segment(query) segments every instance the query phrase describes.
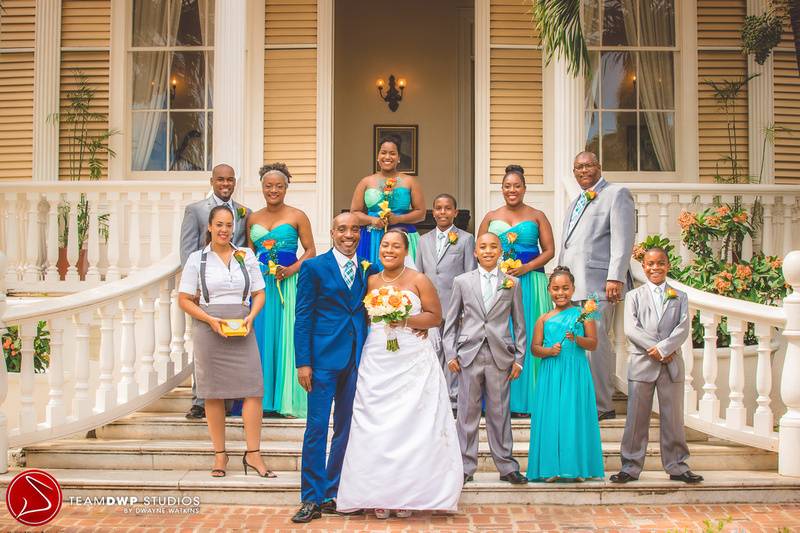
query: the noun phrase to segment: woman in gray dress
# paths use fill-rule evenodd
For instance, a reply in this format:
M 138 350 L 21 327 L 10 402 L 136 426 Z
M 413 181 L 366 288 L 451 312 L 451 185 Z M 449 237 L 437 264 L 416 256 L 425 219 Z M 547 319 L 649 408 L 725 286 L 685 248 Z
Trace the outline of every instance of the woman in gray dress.
M 260 358 L 255 336 L 251 330 L 252 322 L 264 305 L 264 281 L 253 252 L 248 248 L 237 248 L 231 242 L 234 227 L 233 212 L 223 204 L 212 209 L 209 215 L 207 240 L 208 244 L 204 249 L 191 253 L 184 266 L 179 289 L 179 303 L 181 308 L 194 319 L 193 337 L 195 372 L 198 398 L 205 398 L 207 422 L 215 454 L 212 477 L 224 477 L 228 459 L 225 444 L 225 399 L 244 398 L 242 413 L 247 448 L 242 460 L 245 472 L 252 467 L 261 477 L 275 477 L 274 473 L 267 469 L 260 454 L 263 381 Z M 199 305 L 195 296 L 199 291 Z

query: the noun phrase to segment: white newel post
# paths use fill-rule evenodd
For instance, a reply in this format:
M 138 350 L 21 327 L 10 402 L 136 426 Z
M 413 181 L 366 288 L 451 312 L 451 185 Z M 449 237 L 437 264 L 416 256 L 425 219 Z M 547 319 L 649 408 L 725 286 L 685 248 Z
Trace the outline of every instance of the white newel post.
M 251 171 L 256 169 L 244 169 L 246 94 L 246 83 L 231 83 L 232 80 L 246 80 L 247 1 L 243 0 L 226 0 L 216 2 L 214 31 L 215 47 L 215 69 L 213 85 L 214 103 L 213 150 L 213 165 L 226 163 L 233 167 L 237 177 L 241 181 L 246 170 Z M 244 187 L 236 187 L 235 195 L 240 201 L 243 197 Z
M 33 158 L 32 177 L 34 181 L 58 181 L 59 173 L 59 126 L 47 120 L 53 113 L 59 112 L 59 106 L 61 43 L 61 0 L 36 0 L 35 33 L 34 76 L 33 115 Z
M 773 53 L 769 56 L 763 65 L 757 64 L 753 54 L 749 54 L 747 58 L 748 74 L 758 74 L 747 85 L 749 119 L 748 121 L 749 175 L 757 178 L 763 173 L 762 183 L 772 183 L 774 179 L 774 149 L 771 142 L 764 142 L 764 129 L 774 125 L 773 60 Z M 761 15 L 768 7 L 768 0 L 747 0 L 747 15 Z
M 3 408 L 8 390 L 8 378 L 6 365 L 4 360 L 0 367 L 0 473 L 4 473 L 8 471 L 8 463 L 7 459 L 8 455 L 8 429 L 7 418 Z M 6 285 L 4 275 L 6 264 L 6 258 L 2 251 L 0 251 L 0 328 L 6 327 L 3 321 L 6 309 Z
M 786 318 L 786 327 L 782 335 L 787 339 L 787 347 L 781 381 L 781 398 L 787 409 L 786 413 L 780 418 L 779 441 L 779 474 L 790 476 L 800 476 L 800 378 L 800 310 L 800 251 L 794 250 L 784 258 L 783 269 L 784 276 L 787 282 L 792 288 L 792 293 L 784 299 L 783 306 Z

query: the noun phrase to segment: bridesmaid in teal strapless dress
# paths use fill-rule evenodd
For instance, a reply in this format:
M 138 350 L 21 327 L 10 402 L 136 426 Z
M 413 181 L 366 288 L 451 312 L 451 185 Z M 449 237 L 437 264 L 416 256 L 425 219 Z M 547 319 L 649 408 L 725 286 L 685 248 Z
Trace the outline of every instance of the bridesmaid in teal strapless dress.
M 542 211 L 524 204 L 525 185 L 523 169 L 516 165 L 508 165 L 501 187 L 506 204 L 488 213 L 479 227 L 478 235 L 489 231 L 499 236 L 504 251 L 503 259 L 518 259 L 522 266 L 506 272 L 520 279 L 528 344 L 521 374 L 510 386 L 510 409 L 514 416 L 529 416 L 534 407 L 534 394 L 540 360 L 531 353 L 530 342 L 536 319 L 553 308 L 547 289 L 547 278 L 544 273 L 544 266 L 554 255 L 554 246 L 552 230 L 549 221 Z
M 424 200 L 421 186 L 415 177 L 397 172 L 397 168 L 400 160 L 399 151 L 399 139 L 382 139 L 377 157 L 380 171 L 361 180 L 354 191 L 350 211 L 356 214 L 362 227 L 357 252 L 359 256 L 367 258 L 377 269 L 382 269 L 378 254 L 381 239 L 387 227 L 403 229 L 409 235 L 409 247 L 408 260 L 410 265 L 414 264 L 419 238 L 415 224 L 425 219 Z M 386 217 L 381 217 L 387 206 L 391 214 Z
M 291 417 L 306 418 L 307 394 L 298 383 L 295 364 L 294 341 L 295 313 L 298 271 L 302 261 L 315 255 L 315 251 L 310 223 L 307 216 L 301 211 L 283 203 L 290 176 L 285 165 L 275 164 L 262 167 L 262 189 L 268 206 L 252 214 L 248 219 L 248 237 L 259 263 L 266 282 L 264 307 L 254 320 L 253 325 L 261 356 L 264 385 L 263 410 Z M 305 250 L 301 258 L 297 257 L 299 240 Z
M 547 356 L 554 345 L 561 344 L 559 355 L 544 357 L 541 363 L 535 395 L 534 406 L 531 422 L 530 444 L 527 477 L 532 480 L 552 481 L 556 479 L 575 480 L 604 477 L 603 453 L 592 378 L 586 351 L 565 336 L 570 329 L 576 336 L 585 336 L 584 325 L 576 322 L 581 312 L 580 308 L 570 306 L 568 299 L 564 304 L 567 308 L 544 320 L 542 326 L 543 336 L 539 341 L 544 349 L 541 353 Z

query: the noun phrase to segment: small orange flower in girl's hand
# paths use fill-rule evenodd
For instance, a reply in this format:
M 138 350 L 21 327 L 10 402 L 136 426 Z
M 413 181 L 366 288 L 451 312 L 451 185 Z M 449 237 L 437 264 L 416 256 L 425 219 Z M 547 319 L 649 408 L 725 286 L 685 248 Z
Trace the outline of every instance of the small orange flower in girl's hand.
M 583 307 L 583 313 L 587 315 L 592 313 L 596 311 L 597 309 L 597 302 L 594 300 L 591 299 L 587 300 Z
M 448 241 L 450 245 L 455 245 L 458 241 L 458 233 L 454 231 L 450 231 L 449 233 L 448 231 Z
M 269 239 L 263 242 L 263 244 L 265 249 L 269 251 L 273 248 L 276 243 L 276 239 Z

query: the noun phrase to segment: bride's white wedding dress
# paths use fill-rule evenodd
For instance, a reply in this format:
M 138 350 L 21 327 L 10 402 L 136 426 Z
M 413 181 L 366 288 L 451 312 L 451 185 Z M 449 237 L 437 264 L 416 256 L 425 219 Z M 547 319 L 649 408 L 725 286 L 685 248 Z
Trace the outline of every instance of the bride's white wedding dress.
M 399 352 L 386 351 L 386 335 L 383 323 L 371 325 L 361 357 L 349 439 L 344 459 L 337 499 L 337 511 L 375 508 L 414 510 L 456 510 L 463 482 L 463 469 L 459 443 L 452 414 L 448 390 L 440 364 L 429 340 L 419 338 L 409 329 L 398 329 Z M 411 292 L 412 315 L 420 313 L 421 303 L 417 296 Z

